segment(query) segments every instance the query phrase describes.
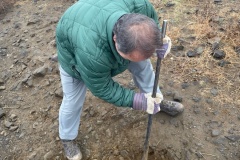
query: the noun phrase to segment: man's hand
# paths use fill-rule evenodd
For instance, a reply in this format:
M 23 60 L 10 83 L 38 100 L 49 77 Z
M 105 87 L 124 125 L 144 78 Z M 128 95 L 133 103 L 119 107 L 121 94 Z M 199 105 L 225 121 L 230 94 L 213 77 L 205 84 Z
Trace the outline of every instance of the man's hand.
M 134 95 L 133 108 L 133 109 L 138 110 L 142 110 L 148 112 L 150 114 L 155 114 L 160 111 L 160 104 L 163 99 L 163 97 L 161 93 L 157 93 L 156 96 L 156 98 L 152 98 L 152 93 L 146 93 L 148 94 L 141 93 L 137 93 Z
M 156 53 L 159 59 L 160 58 L 162 59 L 166 57 L 169 52 L 170 54 L 171 47 L 172 45 L 171 40 L 168 36 L 164 36 L 166 37 L 163 39 L 163 44 L 160 48 L 156 49 Z

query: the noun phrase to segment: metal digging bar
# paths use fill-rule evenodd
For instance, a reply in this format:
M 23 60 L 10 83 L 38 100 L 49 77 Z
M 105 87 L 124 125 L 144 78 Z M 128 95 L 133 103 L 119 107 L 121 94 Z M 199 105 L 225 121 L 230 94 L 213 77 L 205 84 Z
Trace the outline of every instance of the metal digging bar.
M 152 122 L 152 114 L 148 114 L 148 124 L 147 128 L 146 137 L 144 144 L 144 151 L 143 155 L 142 160 L 147 160 L 148 158 L 149 142 L 149 138 L 151 130 Z M 155 77 L 153 89 L 152 96 L 154 99 L 156 96 L 156 95 L 158 84 L 160 72 L 161 60 L 163 59 L 158 56 L 157 61 Z M 167 20 L 164 20 L 162 26 L 162 38 L 164 38 L 166 34 L 167 24 Z

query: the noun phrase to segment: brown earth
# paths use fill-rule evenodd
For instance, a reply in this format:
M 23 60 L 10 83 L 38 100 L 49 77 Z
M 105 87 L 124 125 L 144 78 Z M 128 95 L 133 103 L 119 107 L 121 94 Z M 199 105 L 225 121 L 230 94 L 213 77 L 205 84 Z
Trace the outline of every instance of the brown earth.
M 154 6 L 162 19 L 169 19 L 169 25 L 167 33 L 172 39 L 173 43 L 172 53 L 163 62 L 161 68 L 160 85 L 166 99 L 181 101 L 185 107 L 184 113 L 176 117 L 171 117 L 162 112 L 153 116 L 153 123 L 150 139 L 149 160 L 193 160 L 197 159 L 212 160 L 236 160 L 240 159 L 240 44 L 240 0 L 201 0 L 197 1 L 189 0 L 181 0 L 165 1 L 151 0 Z M 63 0 L 56 1 L 52 0 L 42 1 L 19 0 L 11 7 L 3 7 L 1 1 L 0 28 L 0 136 L 0 160 L 51 159 L 64 159 L 62 148 L 58 135 L 58 112 L 61 101 L 62 92 L 58 70 L 58 64 L 48 59 L 56 53 L 55 42 L 55 27 L 63 12 L 75 2 Z M 118 108 L 95 97 L 88 91 L 81 120 L 81 124 L 77 141 L 83 153 L 84 159 L 97 160 L 140 160 L 142 156 L 148 118 L 146 113 L 132 110 L 128 108 Z M 128 70 L 120 75 L 114 79 L 126 87 L 134 87 L 130 84 L 131 78 Z M 154 65 L 157 59 L 153 57 L 152 61 Z M 220 54 L 220 58 L 215 56 Z

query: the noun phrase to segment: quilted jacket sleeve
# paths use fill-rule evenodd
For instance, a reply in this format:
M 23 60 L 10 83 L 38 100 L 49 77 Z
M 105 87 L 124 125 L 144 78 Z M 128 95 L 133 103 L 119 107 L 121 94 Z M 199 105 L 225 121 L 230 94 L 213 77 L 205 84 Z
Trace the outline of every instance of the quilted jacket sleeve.
M 80 66 L 76 67 L 82 69 L 78 71 L 81 75 L 81 77 L 87 87 L 92 93 L 95 96 L 99 97 L 99 98 L 104 100 L 117 106 L 120 106 L 127 107 L 125 106 L 132 107 L 134 93 L 135 92 L 131 90 L 123 87 L 116 82 L 113 81 L 111 75 L 111 67 L 100 61 L 99 59 L 97 60 L 93 58 L 87 58 L 81 57 L 81 58 L 78 62 Z

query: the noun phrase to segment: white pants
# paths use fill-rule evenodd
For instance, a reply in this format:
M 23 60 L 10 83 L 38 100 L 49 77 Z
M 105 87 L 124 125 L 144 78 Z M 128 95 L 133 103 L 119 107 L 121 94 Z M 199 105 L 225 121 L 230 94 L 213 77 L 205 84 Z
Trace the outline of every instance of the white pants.
M 76 138 L 78 134 L 78 131 L 80 123 L 80 117 L 85 99 L 86 93 L 86 85 L 81 81 L 72 77 L 62 69 L 61 65 L 59 68 L 60 70 L 60 74 L 63 91 L 63 98 L 62 103 L 60 107 L 59 114 L 59 135 L 61 139 L 70 140 L 72 140 Z M 128 67 L 128 69 L 132 74 L 135 85 L 141 90 L 141 92 L 147 93 L 152 92 L 154 83 L 155 73 L 154 73 L 152 65 L 149 59 L 147 59 L 147 60 L 139 62 L 131 62 Z M 160 92 L 159 87 L 157 91 L 158 92 Z

